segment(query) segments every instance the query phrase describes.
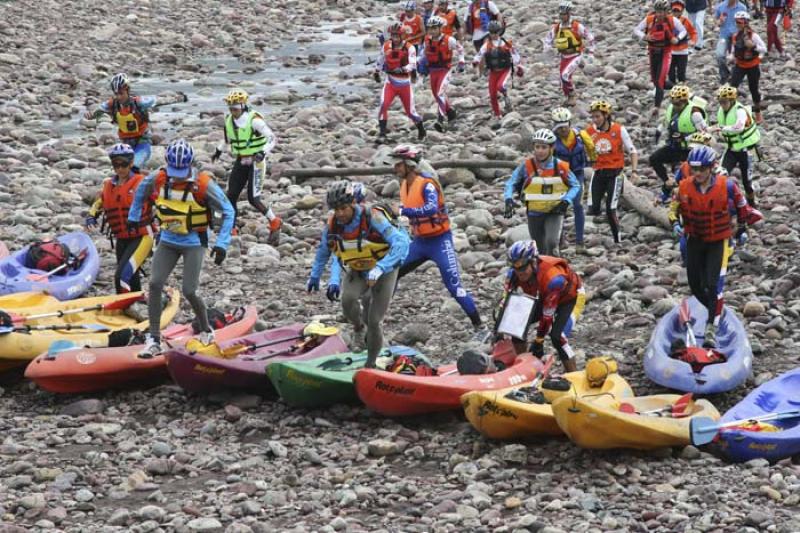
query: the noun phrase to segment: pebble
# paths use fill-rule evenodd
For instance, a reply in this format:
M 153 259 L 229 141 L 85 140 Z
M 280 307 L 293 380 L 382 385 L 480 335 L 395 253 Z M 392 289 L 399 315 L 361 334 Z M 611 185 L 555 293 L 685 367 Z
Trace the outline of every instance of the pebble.
M 186 526 L 190 531 L 205 532 L 212 532 L 221 531 L 223 526 L 221 522 L 215 518 L 200 517 L 189 521 Z

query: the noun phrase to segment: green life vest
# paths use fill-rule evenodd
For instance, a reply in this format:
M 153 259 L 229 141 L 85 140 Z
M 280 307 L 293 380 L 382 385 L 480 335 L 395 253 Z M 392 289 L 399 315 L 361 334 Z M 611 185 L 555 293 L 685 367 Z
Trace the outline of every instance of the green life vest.
M 677 118 L 677 131 L 673 122 L 673 106 L 670 102 L 666 111 L 665 120 L 665 125 L 672 140 L 677 143 L 683 148 L 688 148 L 688 137 L 697 131 L 692 120 L 692 114 L 695 109 L 699 109 L 702 114 L 704 119 L 707 119 L 706 107 L 707 103 L 703 98 L 696 97 L 690 99 Z
M 264 118 L 258 113 L 252 111 L 244 127 L 238 129 L 235 125 L 232 115 L 227 115 L 225 122 L 225 140 L 230 144 L 232 153 L 238 156 L 251 156 L 263 151 L 263 149 L 267 142 L 266 138 L 254 132 L 252 125 L 254 118 Z
M 760 131 L 752 116 L 750 109 L 739 102 L 735 102 L 733 106 L 729 109 L 727 113 L 720 107 L 717 114 L 717 122 L 720 127 L 731 126 L 736 123 L 738 109 L 744 109 L 747 115 L 747 119 L 745 128 L 742 132 L 732 133 L 722 131 L 721 133 L 727 144 L 729 149 L 737 152 L 745 150 L 756 145 L 760 140 Z

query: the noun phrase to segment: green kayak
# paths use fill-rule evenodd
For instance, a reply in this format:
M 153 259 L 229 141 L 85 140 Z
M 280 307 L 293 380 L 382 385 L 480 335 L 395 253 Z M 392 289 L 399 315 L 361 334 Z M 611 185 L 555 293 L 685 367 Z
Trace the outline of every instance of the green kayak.
M 278 393 L 286 403 L 292 406 L 309 408 L 329 406 L 338 403 L 356 403 L 358 399 L 352 381 L 355 372 L 363 367 L 366 361 L 366 352 L 336 354 L 303 361 L 285 361 L 272 363 L 267 366 L 267 375 Z M 377 361 L 378 366 L 385 366 L 395 355 L 420 355 L 418 351 L 405 346 L 395 346 L 384 349 Z

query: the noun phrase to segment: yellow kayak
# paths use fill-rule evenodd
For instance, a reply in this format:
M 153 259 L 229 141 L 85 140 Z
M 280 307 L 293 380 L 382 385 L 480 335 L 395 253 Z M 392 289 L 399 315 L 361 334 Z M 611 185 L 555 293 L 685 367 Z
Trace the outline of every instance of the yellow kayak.
M 617 448 L 650 449 L 673 446 L 684 446 L 690 444 L 690 422 L 692 417 L 701 416 L 719 419 L 720 415 L 716 408 L 707 400 L 698 400 L 686 408 L 687 417 L 673 418 L 667 410 L 682 396 L 665 394 L 626 399 L 625 402 L 632 405 L 636 413 L 627 413 L 620 410 L 620 402 L 594 402 L 587 399 L 560 398 L 552 404 L 552 408 L 558 425 L 574 443 L 584 448 L 601 449 Z M 663 410 L 658 413 L 651 413 L 656 410 Z
M 142 293 L 132 293 L 61 301 L 44 293 L 29 292 L 0 296 L 0 310 L 7 314 L 6 322 L 0 329 L 0 369 L 8 368 L 16 364 L 22 364 L 47 351 L 54 341 L 68 341 L 83 347 L 106 347 L 109 343 L 109 336 L 112 332 L 129 328 L 143 330 L 148 327 L 148 323 L 126 315 L 127 310 Z M 169 300 L 161 315 L 161 327 L 168 325 L 179 309 L 179 291 L 168 288 Z M 26 318 L 46 314 L 57 314 L 63 312 L 63 316 L 50 316 L 39 318 Z M 94 309 L 78 312 L 70 312 L 87 306 Z
M 559 378 L 544 381 L 538 388 L 539 395 L 528 387 L 517 386 L 493 391 L 475 391 L 464 394 L 460 399 L 468 421 L 482 434 L 492 439 L 522 439 L 546 435 L 555 436 L 564 435 L 556 422 L 550 404 L 562 396 L 575 397 L 589 397 L 607 401 L 633 397 L 633 392 L 627 381 L 615 372 L 607 374 L 599 385 L 593 387 L 584 370 L 565 374 Z

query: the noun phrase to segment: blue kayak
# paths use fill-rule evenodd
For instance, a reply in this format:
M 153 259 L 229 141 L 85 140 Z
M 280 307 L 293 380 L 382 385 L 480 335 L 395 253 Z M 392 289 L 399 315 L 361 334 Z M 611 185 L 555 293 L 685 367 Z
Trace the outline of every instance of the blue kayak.
M 752 352 L 745 328 L 732 309 L 726 306 L 723 310 L 717 330 L 716 338 L 718 347 L 717 351 L 725 356 L 725 361 L 703 366 L 697 371 L 688 363 L 682 360 L 670 357 L 671 345 L 676 340 L 685 338 L 686 330 L 679 320 L 679 304 L 660 319 L 654 330 L 644 358 L 644 369 L 647 376 L 657 384 L 676 390 L 701 394 L 709 394 L 728 391 L 742 384 L 752 374 Z M 698 347 L 702 345 L 707 317 L 707 309 L 695 298 L 691 296 L 688 300 L 692 323 L 692 329 L 697 339 Z
M 31 279 L 32 276 L 39 276 L 47 272 L 25 266 L 25 260 L 28 250 L 27 246 L 5 258 L 0 260 L 0 295 L 4 295 L 19 292 L 40 291 L 48 293 L 60 300 L 68 300 L 76 298 L 82 295 L 92 286 L 99 272 L 100 260 L 97 250 L 91 238 L 83 232 L 73 232 L 55 238 L 67 246 L 73 255 L 78 255 L 85 249 L 86 256 L 76 268 L 69 267 L 46 278 L 39 281 Z
M 716 447 L 729 461 L 744 462 L 756 458 L 764 458 L 772 462 L 795 455 L 800 454 L 800 417 L 772 420 L 767 423 L 752 425 L 753 430 L 745 429 L 745 423 L 742 428 L 728 428 L 720 432 Z M 800 410 L 800 367 L 781 375 L 761 385 L 752 391 L 741 401 L 725 413 L 719 422 L 722 423 L 739 420 L 745 420 L 771 413 Z

